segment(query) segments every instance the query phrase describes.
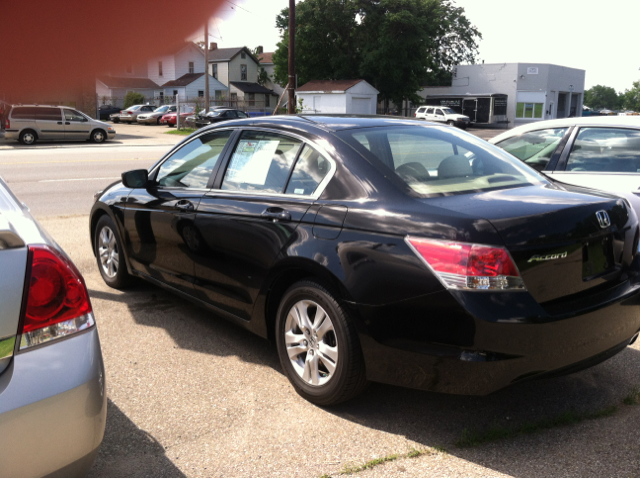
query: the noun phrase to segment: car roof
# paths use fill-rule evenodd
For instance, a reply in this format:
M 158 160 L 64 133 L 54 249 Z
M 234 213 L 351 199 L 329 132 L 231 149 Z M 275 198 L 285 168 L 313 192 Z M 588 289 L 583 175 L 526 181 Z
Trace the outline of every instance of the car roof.
M 255 117 L 238 120 L 232 120 L 234 125 L 258 126 L 263 127 L 289 125 L 294 125 L 303 129 L 305 125 L 312 126 L 328 131 L 338 131 L 351 129 L 368 128 L 391 126 L 424 126 L 428 125 L 439 126 L 422 120 L 384 116 L 332 115 L 310 115 L 303 114 L 299 115 L 282 115 Z
M 516 127 L 489 140 L 492 143 L 508 138 L 532 131 L 553 128 L 559 128 L 575 126 L 592 126 L 615 127 L 628 127 L 640 128 L 640 116 L 591 116 L 587 117 L 578 117 L 538 121 Z

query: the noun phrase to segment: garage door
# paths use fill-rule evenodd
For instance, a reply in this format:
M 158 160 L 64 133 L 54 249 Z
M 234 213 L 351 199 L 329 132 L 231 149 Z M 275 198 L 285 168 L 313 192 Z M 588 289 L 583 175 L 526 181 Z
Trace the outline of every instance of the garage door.
M 371 102 L 371 98 L 362 98 L 352 97 L 352 114 L 372 114 L 370 107 Z

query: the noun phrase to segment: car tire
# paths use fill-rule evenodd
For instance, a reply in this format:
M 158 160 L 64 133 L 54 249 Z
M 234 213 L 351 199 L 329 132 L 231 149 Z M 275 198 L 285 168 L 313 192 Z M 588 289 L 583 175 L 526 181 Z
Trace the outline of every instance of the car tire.
M 115 122 L 116 124 L 120 122 L 121 121 L 117 118 L 115 118 L 112 120 L 114 124 Z
M 28 129 L 22 131 L 19 136 L 19 142 L 27 146 L 35 144 L 38 138 L 36 132 L 33 130 Z
M 450 120 L 446 122 L 448 123 L 447 124 L 451 126 L 455 126 L 455 122 L 451 120 Z
M 157 120 L 157 125 L 161 125 L 161 118 L 160 116 Z
M 98 220 L 94 233 L 94 240 L 95 256 L 97 260 L 98 268 L 105 283 L 109 286 L 115 289 L 125 289 L 131 282 L 132 278 L 127 269 L 122 243 L 115 224 L 111 218 L 105 214 Z
M 285 293 L 280 303 L 276 318 L 276 340 L 279 357 L 285 374 L 298 394 L 307 400 L 321 406 L 330 406 L 349 400 L 361 393 L 369 385 L 365 375 L 364 361 L 355 325 L 335 292 L 318 282 L 306 280 L 294 284 Z
M 105 130 L 97 129 L 91 133 L 91 142 L 99 144 L 105 142 L 107 138 L 107 134 L 103 131 Z

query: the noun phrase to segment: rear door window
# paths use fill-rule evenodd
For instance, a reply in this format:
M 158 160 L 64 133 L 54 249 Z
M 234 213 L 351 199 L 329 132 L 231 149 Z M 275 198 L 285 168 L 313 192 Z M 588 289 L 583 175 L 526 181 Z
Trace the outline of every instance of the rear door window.
M 518 136 L 512 137 L 497 143 L 498 146 L 529 165 L 539 171 L 544 170 L 547 166 L 558 145 L 568 131 L 568 127 L 563 128 L 545 129 L 528 132 Z
M 301 141 L 287 136 L 272 133 L 253 131 L 244 131 L 230 160 L 221 186 L 221 190 L 229 190 L 253 192 L 282 193 L 285 188 L 291 169 L 302 143 Z
M 619 128 L 590 128 L 581 128 L 573 145 L 567 161 L 566 170 L 574 172 L 601 172 L 624 173 L 640 173 L 640 130 Z
M 331 171 L 331 163 L 313 148 L 308 145 L 305 145 L 294 168 L 285 192 L 288 194 L 303 195 L 312 195 L 326 176 Z

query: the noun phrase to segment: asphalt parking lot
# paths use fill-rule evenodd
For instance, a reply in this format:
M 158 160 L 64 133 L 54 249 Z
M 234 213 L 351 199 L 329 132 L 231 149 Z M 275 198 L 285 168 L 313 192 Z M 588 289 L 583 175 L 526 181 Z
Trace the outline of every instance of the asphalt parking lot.
M 53 215 L 44 210 L 36 217 L 70 255 L 86 279 L 100 332 L 107 376 L 108 402 L 107 430 L 90 477 L 219 477 L 310 477 L 347 475 L 375 477 L 446 476 L 450 477 L 489 476 L 619 477 L 640 475 L 640 405 L 633 389 L 640 385 L 640 341 L 601 365 L 569 376 L 520 384 L 485 397 L 451 396 L 373 384 L 361 397 L 337 407 L 324 409 L 310 404 L 296 395 L 281 370 L 274 345 L 157 287 L 140 282 L 127 292 L 112 290 L 103 283 L 91 252 L 88 235 L 88 213 Z M 167 138 L 167 148 L 181 138 L 163 134 L 167 127 L 120 125 L 116 128 L 132 142 L 130 146 L 156 145 Z M 87 144 L 55 144 L 49 147 L 73 148 Z M 479 136 L 499 133 L 494 130 L 481 130 Z M 0 159 L 7 159 L 11 151 L 1 151 Z

